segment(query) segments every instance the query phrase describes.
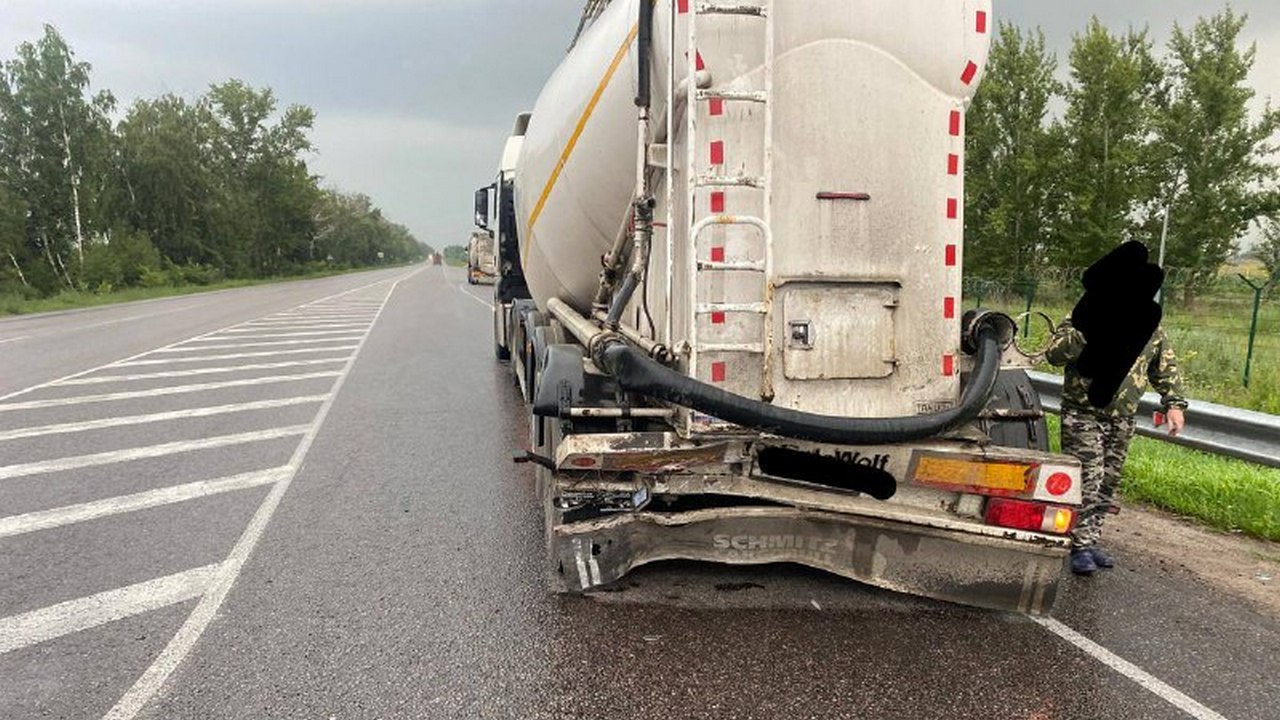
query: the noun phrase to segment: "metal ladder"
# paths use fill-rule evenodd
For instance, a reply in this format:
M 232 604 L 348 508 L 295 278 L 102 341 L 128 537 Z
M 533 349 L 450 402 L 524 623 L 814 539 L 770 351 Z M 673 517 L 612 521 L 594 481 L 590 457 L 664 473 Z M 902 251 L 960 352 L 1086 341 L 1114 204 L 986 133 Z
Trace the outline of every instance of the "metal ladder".
M 761 399 L 772 400 L 771 362 L 773 345 L 771 301 L 772 297 L 773 250 L 770 222 L 772 159 L 774 35 L 773 0 L 764 0 L 758 5 L 718 3 L 690 0 L 692 5 L 687 22 L 687 66 L 688 90 L 684 92 L 686 145 L 685 171 L 690 245 L 688 267 L 692 314 L 689 318 L 688 373 L 698 378 L 703 354 L 747 354 L 759 357 Z M 699 19 L 709 16 L 735 16 L 759 19 L 764 25 L 765 44 L 763 72 L 764 89 L 748 91 L 697 87 L 698 41 Z M 698 173 L 697 102 L 718 101 L 722 103 L 756 103 L 764 106 L 764 129 L 762 141 L 762 176 L 716 174 L 714 167 L 706 173 Z M 707 229 L 725 226 L 749 226 L 759 231 L 763 257 L 744 261 L 727 261 L 723 258 L 712 258 L 700 242 Z M 763 317 L 764 341 L 751 343 L 725 343 L 703 342 L 699 337 L 699 318 L 711 315 L 729 315 L 752 312 Z M 759 191 L 763 217 L 740 215 L 708 215 L 697 221 L 697 193 L 703 188 L 751 188 Z M 761 276 L 760 301 L 745 303 L 701 302 L 703 290 L 711 278 L 744 272 L 757 273 Z

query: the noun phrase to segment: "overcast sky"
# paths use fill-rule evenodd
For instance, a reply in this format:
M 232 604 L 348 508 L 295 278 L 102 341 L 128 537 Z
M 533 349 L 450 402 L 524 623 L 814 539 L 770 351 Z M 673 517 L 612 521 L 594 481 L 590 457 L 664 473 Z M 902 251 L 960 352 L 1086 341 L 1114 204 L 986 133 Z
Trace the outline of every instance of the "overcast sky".
M 111 89 L 124 107 L 135 99 L 171 92 L 193 98 L 213 83 L 234 77 L 259 87 L 271 87 L 283 104 L 303 103 L 318 111 L 311 168 L 339 189 L 369 193 L 391 219 L 407 225 L 419 239 L 438 247 L 464 243 L 470 228 L 471 192 L 494 175 L 501 147 L 516 112 L 532 107 L 542 83 L 560 61 L 575 28 L 584 0 L 0 0 L 0 57 L 10 58 L 17 43 L 39 38 L 43 22 L 56 25 L 80 58 L 93 64 L 94 87 Z M 1157 42 L 1163 45 L 1175 21 L 1185 26 L 1226 5 L 1206 0 L 996 0 L 996 16 L 1027 26 L 1041 26 L 1063 59 L 1071 37 L 1095 13 L 1114 29 L 1149 26 Z M 1252 81 L 1261 94 L 1280 99 L 1280 1 L 1236 0 L 1231 6 L 1250 15 L 1245 40 L 1257 43 L 1259 54 Z

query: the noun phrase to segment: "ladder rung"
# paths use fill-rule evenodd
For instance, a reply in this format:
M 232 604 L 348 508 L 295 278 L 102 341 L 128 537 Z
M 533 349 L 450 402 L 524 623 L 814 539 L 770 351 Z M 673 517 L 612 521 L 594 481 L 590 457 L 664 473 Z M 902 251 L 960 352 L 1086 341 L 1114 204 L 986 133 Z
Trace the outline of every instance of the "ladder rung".
M 744 175 L 734 176 L 700 175 L 695 179 L 695 185 L 701 187 L 720 187 L 733 186 L 750 187 L 759 189 L 764 187 L 764 178 L 757 176 L 748 176 Z
M 762 344 L 703 344 L 698 347 L 698 353 L 731 353 L 764 354 L 764 349 Z
M 704 2 L 696 4 L 695 11 L 696 14 L 705 15 L 732 15 L 766 17 L 766 8 L 763 6 L 751 5 L 724 5 Z
M 765 314 L 767 311 L 764 303 L 742 303 L 738 304 L 730 303 L 706 303 L 697 305 L 697 314 L 708 314 L 720 312 L 733 313 L 746 313 Z
M 740 271 L 765 272 L 766 268 L 764 263 L 759 261 L 735 262 L 705 261 L 698 260 L 697 266 L 699 271 Z
M 732 101 L 740 101 L 762 103 L 767 102 L 768 97 L 766 91 L 747 91 L 731 90 L 709 89 L 701 89 L 696 92 L 696 99 L 701 100 L 718 99 Z

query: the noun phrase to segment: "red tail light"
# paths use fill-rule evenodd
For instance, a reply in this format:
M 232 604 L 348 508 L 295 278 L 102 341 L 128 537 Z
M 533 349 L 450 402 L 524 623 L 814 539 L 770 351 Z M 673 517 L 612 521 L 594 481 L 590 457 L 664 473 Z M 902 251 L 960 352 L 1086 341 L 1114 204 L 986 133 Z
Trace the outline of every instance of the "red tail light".
M 986 524 L 1015 529 L 1056 534 L 1066 534 L 1075 523 L 1075 513 L 1072 509 L 1037 503 L 996 498 L 988 501 L 985 518 Z

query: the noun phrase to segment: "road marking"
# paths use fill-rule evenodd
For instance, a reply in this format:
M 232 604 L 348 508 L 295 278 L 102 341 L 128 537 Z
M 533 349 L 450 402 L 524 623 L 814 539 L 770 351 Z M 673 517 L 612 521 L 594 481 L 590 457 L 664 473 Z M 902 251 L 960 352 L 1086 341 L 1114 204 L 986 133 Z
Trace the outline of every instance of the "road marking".
M 106 465 L 197 451 L 265 441 L 304 434 L 308 431 L 310 425 L 298 425 L 191 440 L 178 441 L 139 447 L 4 466 L 0 466 L 0 480 Z
M 217 574 L 192 613 L 170 642 L 136 682 L 104 716 L 104 720 L 131 720 L 155 695 L 185 658 L 214 618 L 302 464 L 364 346 L 390 298 L 400 283 L 425 270 L 420 268 L 395 280 L 383 298 L 374 321 L 339 376 L 306 435 L 302 439 L 287 466 L 289 470 L 283 478 L 275 484 L 226 560 L 220 566 Z
M 124 426 L 197 418 L 306 404 L 323 402 L 327 395 L 310 395 L 278 399 L 195 408 L 140 415 L 104 418 L 95 420 L 19 428 L 0 432 L 0 441 L 88 431 Z
M 108 368 L 128 363 L 155 352 L 228 329 L 242 326 L 245 323 L 237 323 L 153 349 L 148 350 L 108 363 L 96 366 L 28 387 L 0 396 L 0 402 L 68 380 L 86 375 Z M 398 278 L 388 278 L 317 299 L 295 307 L 294 310 L 316 305 L 384 284 L 398 282 Z M 169 298 L 161 298 L 142 302 L 156 302 L 170 299 Z M 214 291 L 210 295 L 227 291 Z
M 260 363 L 179 370 L 134 374 L 93 376 L 73 379 L 60 384 L 58 387 L 74 386 L 95 384 L 193 376 L 243 371 L 305 367 L 344 362 L 346 357 L 337 358 L 285 361 L 273 363 Z
M 191 342 L 230 341 L 248 340 L 253 341 L 267 339 L 296 338 L 322 336 L 347 335 L 359 335 L 364 331 L 363 327 L 351 329 L 335 330 L 330 329 L 322 330 L 305 330 L 297 332 L 279 333 L 269 331 L 259 334 L 237 334 L 247 332 L 243 330 L 229 331 Z M 356 339 L 352 337 L 340 339 L 349 340 Z M 250 329 L 249 333 L 256 332 Z
M 0 518 L 0 538 L 45 530 L 86 521 L 202 498 L 208 496 L 258 487 L 276 482 L 284 476 L 287 467 L 280 467 L 209 480 L 205 480 L 91 502 Z
M 216 577 L 219 566 L 214 564 L 73 600 L 6 618 L 0 619 L 0 654 L 6 653 L 128 617 L 200 597 Z
M 189 345 L 185 344 L 154 351 L 153 354 L 161 354 L 213 350 L 231 350 L 258 347 L 275 347 L 330 343 L 349 342 L 356 339 L 355 337 L 344 337 L 342 338 L 322 338 L 303 340 L 285 340 L 262 342 L 252 342 L 228 344 L 202 345 Z M 220 338 L 200 338 L 201 341 L 208 339 L 222 339 Z
M 89 403 L 103 402 L 199 392 L 234 387 L 241 387 L 338 377 L 339 371 L 320 372 L 252 378 L 164 387 L 142 390 L 93 395 L 89 395 L 0 404 L 0 412 L 57 407 Z
M 1032 617 L 1035 622 L 1083 651 L 1087 654 L 1128 678 L 1185 713 L 1199 720 L 1226 720 L 1223 716 L 1208 708 L 1130 662 L 1120 657 L 1057 620 L 1050 618 Z
M 17 337 L 9 338 L 0 340 L 0 345 L 8 343 L 15 342 L 27 339 L 31 336 L 19 336 Z
M 266 351 L 247 353 L 221 354 L 205 356 L 170 358 L 150 360 L 138 360 L 123 362 L 102 368 L 96 370 L 100 370 L 118 367 L 126 367 L 160 365 L 180 363 L 202 362 L 235 359 L 268 357 L 325 352 L 354 350 L 358 345 L 344 345 L 325 348 Z M 346 360 L 345 356 L 339 359 Z
M 459 284 L 454 287 L 459 290 L 462 294 L 480 303 L 491 310 L 493 309 L 493 304 L 478 297 L 466 290 L 462 284 Z
M 239 333 L 251 333 L 263 330 L 308 329 L 312 328 L 319 329 L 344 328 L 363 328 L 367 326 L 368 322 L 343 322 L 333 323 L 325 322 L 307 323 L 287 321 L 272 321 L 268 322 L 252 322 L 240 327 L 223 331 L 224 334 Z

